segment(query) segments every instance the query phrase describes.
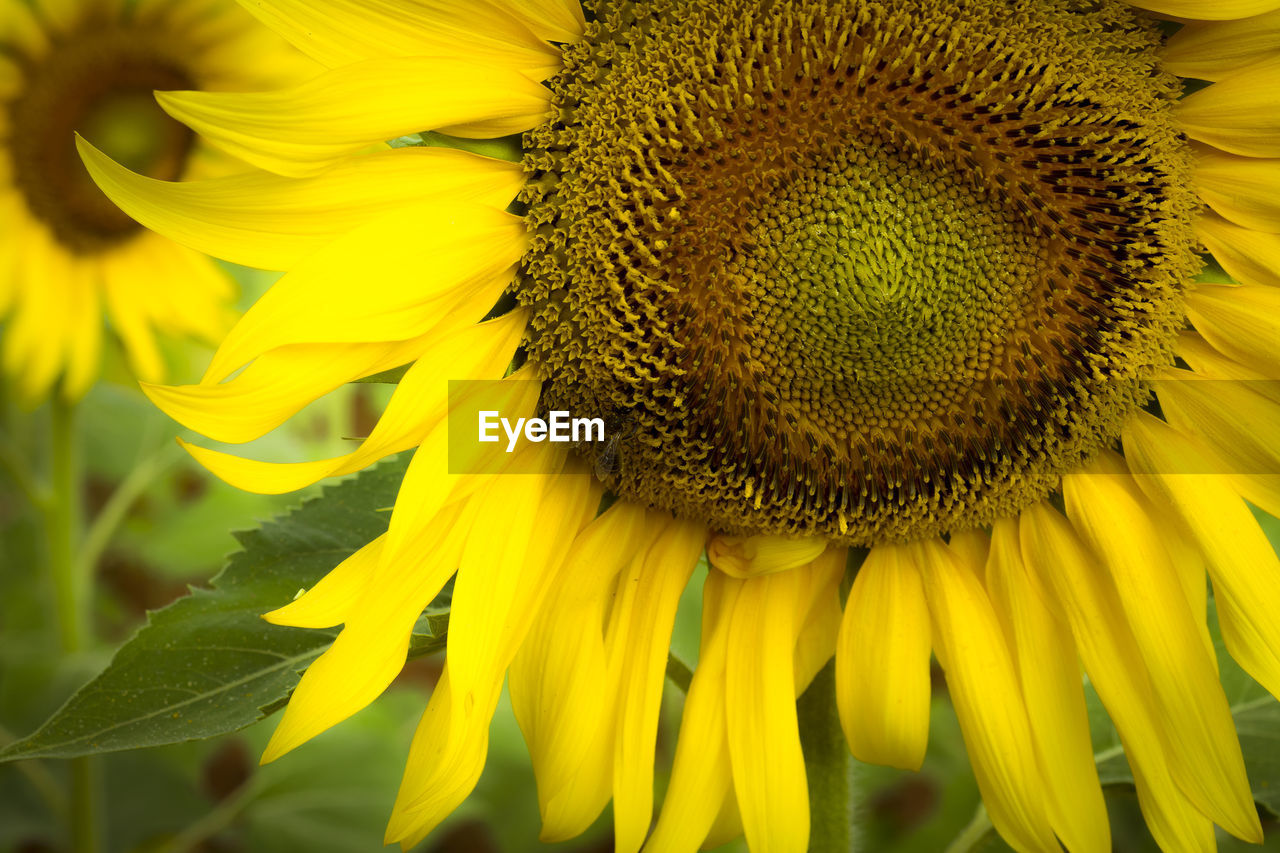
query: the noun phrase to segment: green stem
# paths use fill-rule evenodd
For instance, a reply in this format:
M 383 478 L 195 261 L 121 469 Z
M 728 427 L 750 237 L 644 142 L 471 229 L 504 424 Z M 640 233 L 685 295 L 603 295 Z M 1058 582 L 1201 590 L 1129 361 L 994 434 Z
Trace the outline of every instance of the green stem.
M 799 699 L 797 708 L 808 782 L 810 805 L 810 850 L 837 853 L 853 853 L 857 847 L 854 793 L 854 762 L 845 741 L 837 710 L 835 690 L 834 662 L 829 662 Z
M 80 509 L 79 471 L 74 432 L 74 407 L 58 397 L 51 402 L 51 486 L 49 500 L 45 508 L 48 564 L 54 589 L 55 607 L 61 644 L 65 653 L 72 654 L 85 649 L 88 631 L 87 578 L 81 576 L 75 555 L 79 537 Z
M 971 821 L 952 842 L 946 849 L 946 853 L 968 853 L 992 830 L 993 826 L 984 805 L 980 802 Z
M 45 515 L 49 567 L 61 644 L 66 655 L 73 655 L 86 649 L 89 635 L 89 588 L 92 578 L 76 555 L 81 533 L 81 480 L 75 434 L 75 406 L 55 393 L 51 406 L 51 489 Z M 100 766 L 91 756 L 69 761 L 70 785 L 70 828 L 73 853 L 96 853 L 99 849 L 99 825 L 98 799 Z
M 115 489 L 93 519 L 84 538 L 78 557 L 77 573 L 84 578 L 92 578 L 102 554 L 130 509 L 138 499 L 177 458 L 178 449 L 175 444 L 167 444 L 136 463 L 125 478 Z

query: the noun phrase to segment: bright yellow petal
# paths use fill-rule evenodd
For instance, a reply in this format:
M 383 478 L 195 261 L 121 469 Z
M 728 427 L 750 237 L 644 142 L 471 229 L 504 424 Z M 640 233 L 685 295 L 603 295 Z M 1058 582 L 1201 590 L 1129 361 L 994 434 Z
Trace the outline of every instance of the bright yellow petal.
M 1020 851 L 1058 851 L 1043 793 L 1036 751 L 1012 659 L 993 608 L 977 576 L 962 567 L 939 540 L 911 545 L 911 555 L 920 569 L 934 627 L 939 658 L 947 673 L 947 685 L 960 722 L 968 754 L 992 823 L 1011 846 Z
M 302 176 L 317 174 L 335 162 L 374 143 L 421 131 L 484 122 L 491 137 L 522 132 L 539 124 L 547 114 L 550 91 L 519 72 L 461 59 L 407 57 L 361 62 L 326 73 L 293 89 L 260 93 L 169 92 L 156 95 L 163 109 L 217 146 L 251 164 L 283 175 Z
M 715 534 L 708 545 L 707 550 L 709 562 L 719 570 L 733 577 L 744 578 L 793 569 L 809 564 L 826 549 L 826 541 L 820 537 L 790 538 L 773 535 L 734 536 L 722 534 Z
M 724 669 L 728 651 L 730 622 L 742 583 L 718 572 L 710 572 L 703 590 L 703 618 L 699 660 L 684 704 L 671 778 L 657 823 L 645 849 L 649 853 L 693 853 L 703 844 L 716 821 L 726 798 L 734 798 L 730 763 L 725 732 L 725 692 Z
M 855 577 L 845 608 L 836 648 L 836 685 L 840 719 L 853 755 L 863 761 L 915 770 L 922 764 L 928 740 L 930 696 L 931 627 L 918 568 L 906 546 L 884 545 L 873 548 Z
M 461 558 L 452 598 L 447 656 L 450 688 L 444 696 L 434 693 L 423 721 L 439 712 L 443 723 L 419 729 L 387 832 L 388 839 L 405 841 L 424 836 L 459 805 L 478 781 L 487 750 L 490 719 L 495 711 L 506 671 L 560 571 L 565 552 L 594 510 L 600 494 L 595 480 L 582 475 L 559 476 L 553 474 L 513 477 L 488 491 Z
M 1205 246 L 1228 274 L 1242 283 L 1280 287 L 1280 234 L 1267 233 L 1236 225 L 1212 213 L 1203 212 L 1196 222 L 1196 233 Z
M 1249 368 L 1269 377 L 1280 376 L 1280 287 L 1198 285 L 1187 297 L 1188 315 L 1197 330 L 1214 348 Z
M 1149 416 L 1143 414 L 1130 422 L 1124 433 L 1125 454 L 1140 475 L 1137 483 L 1154 498 L 1171 507 L 1190 531 L 1208 561 L 1228 649 L 1240 665 L 1271 692 L 1280 695 L 1280 561 L 1250 511 L 1223 476 L 1176 473 L 1182 465 L 1210 464 L 1196 445 L 1174 429 Z
M 87 169 L 104 192 L 130 216 L 166 237 L 203 252 L 244 265 L 266 269 L 290 269 L 327 244 L 370 221 L 402 209 L 411 218 L 423 201 L 447 207 L 462 201 L 502 209 L 512 200 L 525 179 L 520 165 L 446 148 L 407 148 L 376 152 L 346 159 L 321 175 L 296 180 L 261 171 L 201 181 L 165 182 L 137 175 L 113 162 L 83 140 L 77 140 Z
M 817 675 L 835 655 L 843 615 L 841 606 L 840 585 L 844 577 L 848 551 L 843 548 L 829 548 L 812 565 L 798 570 L 807 580 L 808 594 L 800 596 L 804 606 L 797 614 L 797 624 L 802 627 L 796 642 L 795 659 L 796 691 L 797 697 L 805 691 Z
M 577 0 L 500 0 L 503 7 L 523 21 L 540 37 L 552 42 L 573 43 L 581 38 L 586 24 L 581 3 Z
M 559 67 L 559 54 L 499 6 L 480 0 L 359 0 L 255 0 L 244 7 L 304 53 L 331 68 L 365 60 L 402 56 L 461 56 L 491 65 L 527 72 L 541 80 Z
M 1017 521 L 1003 518 L 995 524 L 986 575 L 990 598 L 1010 642 L 1045 783 L 1049 793 L 1050 818 L 1057 834 L 1072 853 L 1111 850 L 1108 818 L 1094 761 L 1080 667 L 1076 647 L 1064 618 L 1022 560 Z
M 1272 377 L 1246 367 L 1215 349 L 1200 334 L 1187 330 L 1180 333 L 1177 340 L 1177 354 L 1187 362 L 1197 374 L 1213 379 L 1243 380 L 1254 391 L 1280 404 L 1280 386 L 1275 382 L 1262 381 Z
M 381 557 L 385 533 L 354 553 L 329 572 L 312 587 L 288 604 L 263 615 L 264 620 L 276 625 L 318 629 L 336 626 L 346 621 L 349 612 L 360 601 Z
M 1270 58 L 1251 65 L 1219 82 L 1183 98 L 1177 105 L 1177 118 L 1180 127 L 1189 137 L 1232 153 L 1253 157 L 1280 157 L 1280 59 Z
M 1021 512 L 1019 533 L 1024 563 L 1061 606 L 1089 676 L 1121 736 L 1130 766 L 1144 782 L 1139 798 L 1149 827 L 1164 849 L 1181 849 L 1189 841 L 1204 838 L 1203 827 L 1212 825 L 1194 809 L 1178 786 L 1168 759 L 1174 752 L 1156 710 L 1147 668 L 1141 657 L 1114 588 L 1096 557 L 1089 552 L 1065 518 L 1044 501 Z
M 1103 559 L 1115 583 L 1127 620 L 1150 675 L 1153 696 L 1176 749 L 1169 757 L 1179 786 L 1206 815 L 1240 838 L 1262 840 L 1230 709 L 1217 677 L 1215 666 L 1199 637 L 1203 614 L 1194 614 L 1148 510 L 1133 492 L 1125 475 L 1106 473 L 1082 473 L 1065 476 L 1062 484 L 1068 512 L 1074 526 Z
M 583 815 L 552 809 L 585 762 L 593 758 L 588 754 L 602 721 L 602 709 L 608 706 L 607 685 L 608 674 L 603 628 L 610 585 L 632 558 L 661 528 L 654 517 L 639 505 L 621 500 L 593 521 L 578 535 L 566 560 L 562 578 L 538 617 L 539 621 L 513 661 L 510 676 L 511 699 L 534 764 L 543 819 L 543 840 L 551 841 L 571 837 Z M 574 804 L 568 801 L 565 806 L 572 811 Z
M 528 239 L 521 219 L 491 208 L 459 204 L 444 209 L 434 203 L 375 220 L 324 248 L 277 282 L 244 316 L 220 347 L 202 381 L 218 382 L 257 356 L 279 346 L 312 343 L 356 343 L 407 340 L 432 330 L 477 322 L 489 308 L 474 316 L 456 316 L 459 304 L 482 303 L 492 295 L 489 306 L 510 280 L 512 267 L 524 253 Z M 353 287 L 354 282 L 379 281 L 380 287 Z
M 653 783 L 658 720 L 670 643 L 677 605 L 704 548 L 706 528 L 689 522 L 676 522 L 663 532 L 643 560 L 633 562 L 631 570 L 620 577 L 617 608 L 610 622 L 609 649 L 611 668 L 618 669 L 617 722 L 613 775 L 615 851 L 633 853 L 641 848 L 653 818 Z
M 1280 232 L 1280 174 L 1280 160 L 1242 157 L 1202 147 L 1197 153 L 1196 166 L 1193 175 L 1199 195 L 1222 216 L 1240 226 L 1272 234 Z M 1214 246 L 1208 246 L 1217 257 L 1221 258 Z M 1217 238 L 1220 243 L 1229 238 L 1225 235 Z
M 403 667 L 413 626 L 422 609 L 433 599 L 453 571 L 465 540 L 466 529 L 456 529 L 457 513 L 441 515 L 431 529 L 438 542 L 435 550 L 413 565 L 403 565 L 397 583 L 381 585 L 364 584 L 361 595 L 344 615 L 347 624 L 331 647 L 310 665 L 296 688 L 262 756 L 263 763 L 270 762 L 360 710 L 383 692 Z M 352 559 L 357 568 L 370 555 L 360 550 Z
M 1130 5 L 1176 17 L 1209 20 L 1221 20 L 1241 18 L 1260 14 L 1280 7 L 1280 3 L 1275 0 L 1129 0 Z
M 220 478 L 242 490 L 266 494 L 279 494 L 293 491 L 324 478 L 353 473 L 382 458 L 423 443 L 432 430 L 438 429 L 446 418 L 451 402 L 449 380 L 498 380 L 509 363 L 526 325 L 522 311 L 426 340 L 418 359 L 402 377 L 387 407 L 371 434 L 357 450 L 339 457 L 300 463 L 275 463 L 261 462 L 182 443 L 195 459 Z M 256 416 L 254 431 L 268 424 L 263 419 L 271 415 L 272 427 L 297 410 L 284 395 L 286 390 L 264 386 L 259 409 L 239 404 L 232 411 L 252 411 Z M 488 390 L 482 386 L 463 386 L 462 395 Z M 226 388 L 222 385 L 195 388 Z
M 808 788 L 796 714 L 792 644 L 779 640 L 795 637 L 798 626 L 794 625 L 798 580 L 795 572 L 781 572 L 743 580 L 730 620 L 725 676 L 726 728 L 734 788 L 749 848 L 762 851 L 805 851 L 808 845 L 809 817 Z
M 1161 51 L 1162 63 L 1168 71 L 1182 77 L 1214 81 L 1222 79 L 1255 62 L 1275 55 L 1280 48 L 1280 9 L 1240 20 L 1221 22 L 1190 21 L 1172 36 Z

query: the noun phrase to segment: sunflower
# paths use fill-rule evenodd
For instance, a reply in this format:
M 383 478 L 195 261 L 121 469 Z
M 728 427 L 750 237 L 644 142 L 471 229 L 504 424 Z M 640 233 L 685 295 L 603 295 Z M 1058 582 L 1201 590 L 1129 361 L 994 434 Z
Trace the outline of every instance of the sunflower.
M 1227 648 L 1254 678 L 1280 696 L 1280 566 L 1247 503 L 1280 514 L 1280 395 L 1280 213 L 1280 4 L 1273 0 L 917 0 L 883 4 L 835 0 L 595 0 L 261 1 L 248 8 L 330 70 L 295 89 L 247 95 L 173 92 L 159 96 L 169 114 L 260 171 L 227 179 L 176 184 L 132 174 L 88 146 L 82 151 L 98 184 L 140 223 L 215 256 L 287 273 L 227 336 L 200 385 L 146 389 L 174 419 L 219 442 L 253 440 L 340 384 L 408 364 L 378 425 L 356 451 L 330 460 L 275 464 L 189 447 L 212 472 L 245 489 L 281 493 L 416 446 L 387 530 L 269 621 L 343 631 L 303 677 L 263 758 L 272 761 L 372 701 L 400 671 L 415 618 L 456 572 L 446 665 L 416 736 L 386 839 L 412 846 L 455 809 L 477 782 L 504 677 L 534 762 L 546 841 L 582 833 L 612 799 L 617 850 L 693 850 L 743 833 L 752 850 L 805 850 L 810 810 L 795 699 L 833 657 L 838 712 L 851 752 L 864 761 L 918 768 L 928 739 L 931 656 L 942 664 L 990 820 L 1016 850 L 1111 849 L 1086 716 L 1082 667 L 1119 729 L 1149 828 L 1165 849 L 1212 848 L 1215 825 L 1253 842 L 1262 835 L 1206 626 L 1207 572 Z M 563 410 L 604 422 L 612 440 L 526 444 L 482 469 L 456 461 L 448 412 L 481 410 L 495 386 L 509 418 Z M 665 664 L 677 600 L 705 555 L 701 649 L 685 702 L 669 787 L 654 823 L 653 763 Z M 524 133 L 520 164 L 442 148 L 376 146 L 424 129 L 476 140 Z
M 9 317 L 3 335 L 3 365 L 20 397 L 34 403 L 46 395 L 61 377 L 63 395 L 74 400 L 84 393 L 99 372 L 104 308 L 136 374 L 153 382 L 163 378 L 163 361 L 155 340 L 156 331 L 217 342 L 231 325 L 232 282 L 204 257 L 146 231 L 110 203 L 94 185 L 74 152 L 74 133 L 78 132 L 139 173 L 166 180 L 227 170 L 230 158 L 198 143 L 193 132 L 166 116 L 154 102 L 151 90 L 175 88 L 238 90 L 278 87 L 302 79 L 310 62 L 232 3 L 213 0 L 41 0 L 0 0 L 0 263 L 0 318 Z

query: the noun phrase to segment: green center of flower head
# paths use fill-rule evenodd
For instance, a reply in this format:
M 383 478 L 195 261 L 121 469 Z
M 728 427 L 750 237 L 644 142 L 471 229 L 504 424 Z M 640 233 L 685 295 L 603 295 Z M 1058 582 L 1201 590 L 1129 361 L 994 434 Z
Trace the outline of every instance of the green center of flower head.
M 590 459 L 617 454 L 604 471 L 617 494 L 737 533 L 811 534 L 852 545 L 904 540 L 988 523 L 1047 495 L 1069 471 L 1115 439 L 1125 418 L 1146 400 L 1143 382 L 1170 359 L 1171 338 L 1182 320 L 1181 285 L 1196 270 L 1190 226 L 1189 154 L 1171 115 L 1178 82 L 1157 68 L 1158 33 L 1120 3 L 1089 0 L 950 0 L 884 3 L 825 0 L 653 0 L 598 3 L 583 41 L 566 49 L 564 70 L 551 81 L 557 116 L 526 137 L 527 218 L 536 235 L 516 288 L 519 300 L 536 311 L 525 349 L 544 368 L 543 406 L 603 418 L 621 440 L 578 448 Z
M 192 82 L 175 53 L 179 48 L 155 33 L 87 20 L 75 34 L 56 36 L 47 54 L 37 57 L 16 56 L 25 78 L 25 87 L 8 106 L 12 137 L 9 141 L 15 181 L 33 215 L 47 225 L 61 245 L 76 253 L 92 253 L 119 243 L 141 228 L 95 186 L 76 154 L 73 135 L 78 132 L 118 162 L 142 174 L 164 180 L 178 179 L 184 170 L 194 134 L 166 115 L 154 100 L 153 90 L 192 88 Z

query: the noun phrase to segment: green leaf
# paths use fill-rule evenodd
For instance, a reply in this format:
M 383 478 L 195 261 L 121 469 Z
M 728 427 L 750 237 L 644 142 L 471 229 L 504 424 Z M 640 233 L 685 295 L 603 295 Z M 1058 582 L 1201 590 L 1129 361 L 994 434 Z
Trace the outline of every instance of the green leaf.
M 203 739 L 244 728 L 284 704 L 304 668 L 329 646 L 338 629 L 324 631 L 272 626 L 259 616 L 286 603 L 367 542 L 384 532 L 408 458 L 394 459 L 332 488 L 283 517 L 237 537 L 243 547 L 213 581 L 213 589 L 200 589 L 149 616 L 148 624 L 120 649 L 106 670 L 77 692 L 33 734 L 0 750 L 0 761 L 40 757 L 69 757 Z M 409 655 L 414 656 L 442 650 L 447 629 L 448 590 L 418 620 Z

